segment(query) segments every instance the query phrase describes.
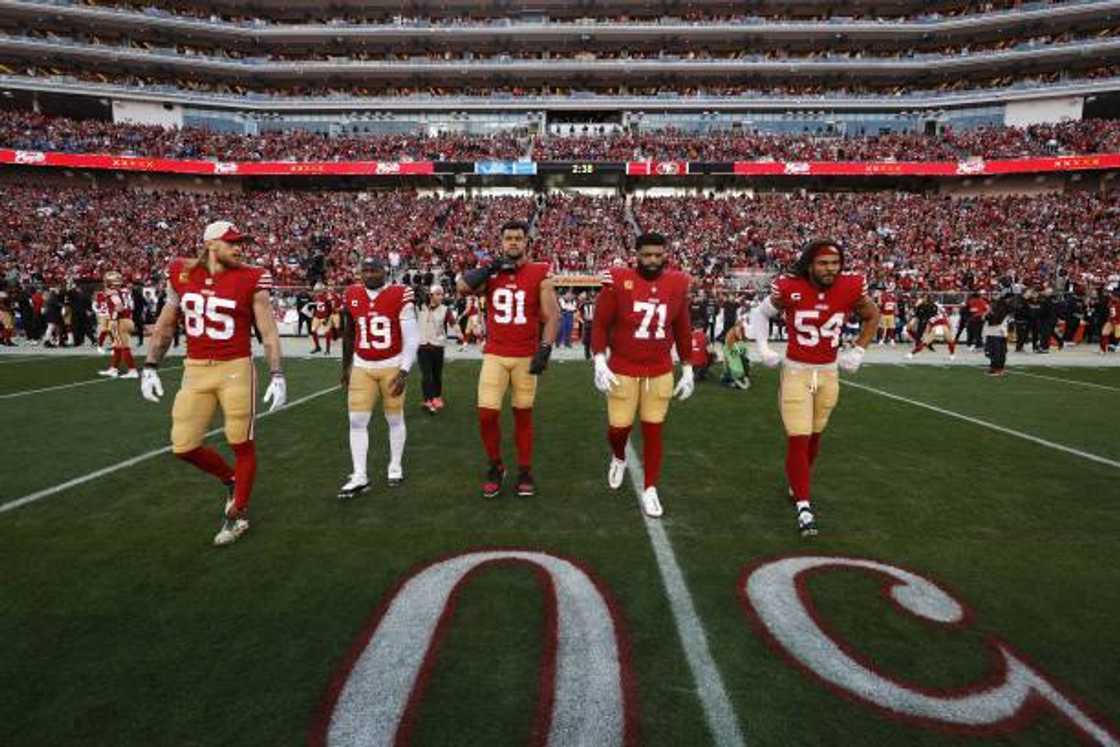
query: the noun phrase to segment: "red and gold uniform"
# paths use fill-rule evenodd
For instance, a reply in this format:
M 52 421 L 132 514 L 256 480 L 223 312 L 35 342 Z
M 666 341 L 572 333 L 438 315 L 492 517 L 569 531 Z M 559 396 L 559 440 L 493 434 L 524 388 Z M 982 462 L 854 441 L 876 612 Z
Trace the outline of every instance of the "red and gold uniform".
M 15 325 L 15 321 L 13 305 L 10 296 L 6 291 L 0 290 L 0 344 L 13 345 L 12 337 L 14 333 Z
M 1120 297 L 1113 295 L 1109 300 L 1108 315 L 1101 331 L 1099 346 L 1102 353 L 1108 351 L 1109 347 L 1120 334 Z
M 897 308 L 897 295 L 892 291 L 888 290 L 881 293 L 878 301 L 881 314 L 879 326 L 883 333 L 883 341 L 889 340 L 893 341 L 895 335 Z
M 105 290 L 105 301 L 108 312 L 110 334 L 113 341 L 114 348 L 129 348 L 129 340 L 135 329 L 132 319 L 132 300 L 131 291 L 126 288 L 113 288 Z
M 405 393 L 396 396 L 391 395 L 391 383 L 400 371 L 403 343 L 401 319 L 414 313 L 414 301 L 412 289 L 401 285 L 388 285 L 372 292 L 359 283 L 347 287 L 339 307 L 352 319 L 354 330 L 354 358 L 350 376 L 348 394 L 348 408 L 350 412 L 371 412 L 380 395 L 385 413 L 400 413 L 403 409 Z
M 339 339 L 341 334 L 341 317 L 343 305 L 343 297 L 337 293 L 333 292 L 327 292 L 327 300 L 330 305 L 330 316 L 329 318 L 331 335 L 333 339 Z
M 103 347 L 105 338 L 109 337 L 111 333 L 108 297 L 106 290 L 100 290 L 95 293 L 92 306 L 97 319 L 98 347 Z
M 539 345 L 542 319 L 540 298 L 542 283 L 551 277 L 548 263 L 529 262 L 518 267 L 515 271 L 496 273 L 489 278 L 485 290 L 486 328 L 486 341 L 478 390 L 478 407 L 499 410 L 507 390 L 512 385 L 512 406 L 516 409 L 532 408 L 535 400 L 536 377 L 529 373 L 529 364 Z
M 272 276 L 266 269 L 248 266 L 231 267 L 212 275 L 203 263 L 180 259 L 172 262 L 168 274 L 168 303 L 178 308 L 188 338 L 183 381 L 173 406 L 172 447 L 176 454 L 191 452 L 201 446 L 217 406 L 222 407 L 226 440 L 233 447 L 253 439 L 256 395 L 256 377 L 251 355 L 254 295 L 259 291 L 272 289 Z
M 838 399 L 839 387 L 836 363 L 844 321 L 867 297 L 867 282 L 861 275 L 841 272 L 828 289 L 819 288 L 806 278 L 795 276 L 781 276 L 772 283 L 771 295 L 782 310 L 790 333 L 785 362 L 782 368 L 780 387 L 781 414 L 788 436 L 807 436 L 822 432 Z
M 610 349 L 609 367 L 620 383 L 612 388 L 608 400 L 608 419 L 612 429 L 632 426 L 635 414 L 640 414 L 641 422 L 660 423 L 664 421 L 673 389 L 673 366 L 672 351 L 675 347 L 681 362 L 688 362 L 692 351 L 691 330 L 689 315 L 689 277 L 683 272 L 668 269 L 654 279 L 646 279 L 634 268 L 613 268 L 601 275 L 602 289 L 596 301 L 593 323 L 591 348 L 593 353 L 602 353 Z

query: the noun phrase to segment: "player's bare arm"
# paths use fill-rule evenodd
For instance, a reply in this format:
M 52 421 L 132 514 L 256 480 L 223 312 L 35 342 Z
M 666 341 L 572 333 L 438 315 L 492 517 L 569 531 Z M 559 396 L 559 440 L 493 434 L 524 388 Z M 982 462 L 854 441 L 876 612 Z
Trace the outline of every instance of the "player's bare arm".
M 144 366 L 157 367 L 165 356 L 173 338 L 179 310 L 178 296 L 168 282 L 165 303 L 157 319 L 149 340 L 149 348 Z
M 749 319 L 749 328 L 755 339 L 756 346 L 763 363 L 767 366 L 773 368 L 781 362 L 781 355 L 770 348 L 769 337 L 770 321 L 781 317 L 784 307 L 784 303 L 780 295 L 776 293 L 772 293 L 760 304 L 751 311 Z
M 855 312 L 860 316 L 861 322 L 860 332 L 855 342 L 857 346 L 866 349 L 874 338 L 879 325 L 880 317 L 880 311 L 877 304 L 868 296 L 863 296 L 854 307 Z
M 342 367 L 340 383 L 344 391 L 349 387 L 350 377 L 352 368 L 355 345 L 355 327 L 352 318 L 349 313 L 343 313 L 342 318 Z
M 542 341 L 549 345 L 555 340 L 560 320 L 560 311 L 555 287 L 551 279 L 546 279 L 541 282 L 540 289 L 540 297 L 541 315 L 543 323 Z
M 274 375 L 282 374 L 282 350 L 278 331 L 272 310 L 270 295 L 267 290 L 258 290 L 253 297 L 253 310 L 255 323 L 260 334 L 270 372 Z
M 400 318 L 402 341 L 401 363 L 398 372 L 390 383 L 390 392 L 394 398 L 404 393 L 408 376 L 412 366 L 415 362 L 419 345 L 419 334 L 416 311 L 413 303 L 408 303 L 402 311 Z

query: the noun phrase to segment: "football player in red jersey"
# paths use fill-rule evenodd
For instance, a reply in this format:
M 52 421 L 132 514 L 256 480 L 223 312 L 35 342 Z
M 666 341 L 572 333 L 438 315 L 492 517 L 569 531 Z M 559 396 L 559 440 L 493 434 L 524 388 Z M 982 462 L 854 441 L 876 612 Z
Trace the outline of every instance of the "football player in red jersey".
M 799 531 L 804 537 L 818 534 L 811 507 L 810 484 L 811 468 L 819 452 L 821 435 L 838 400 L 839 390 L 837 366 L 850 373 L 858 370 L 868 345 L 874 337 L 879 323 L 879 309 L 869 297 L 865 278 L 857 274 L 842 272 L 844 256 L 840 243 L 830 239 L 817 239 L 806 244 L 791 273 L 775 278 L 770 296 L 751 313 L 750 326 L 763 362 L 770 368 L 782 363 L 780 382 L 780 410 L 787 437 L 786 471 L 790 494 L 795 504 Z M 791 333 L 785 358 L 770 348 L 768 340 L 769 320 L 783 315 Z M 842 326 L 847 315 L 854 311 L 861 318 L 861 327 L 854 346 L 838 354 Z
M 252 359 L 251 338 L 254 321 L 260 333 L 272 378 L 263 398 L 275 410 L 286 403 L 286 384 L 281 367 L 281 347 L 270 299 L 272 280 L 268 270 L 240 263 L 240 244 L 248 239 L 229 221 L 216 221 L 205 227 L 202 250 L 198 258 L 173 260 L 169 268 L 165 304 L 156 323 L 140 383 L 143 397 L 157 403 L 164 391 L 156 369 L 170 345 L 179 313 L 183 316 L 187 337 L 187 349 L 182 384 L 173 404 L 171 437 L 173 454 L 215 477 L 229 488 L 221 527 L 213 542 L 220 547 L 234 542 L 249 529 L 247 511 L 256 471 L 254 436 L 256 374 Z M 216 407 L 223 411 L 225 436 L 236 458 L 231 468 L 217 451 L 202 444 Z
M 897 297 L 892 287 L 883 291 L 880 295 L 878 305 L 881 311 L 880 326 L 883 333 L 879 341 L 879 345 L 886 344 L 895 345 L 897 302 Z
M 390 487 L 397 487 L 403 481 L 402 457 L 406 439 L 404 400 L 407 376 L 416 359 L 419 337 L 412 289 L 402 285 L 386 284 L 386 269 L 380 259 L 368 257 L 361 262 L 362 283 L 347 287 L 342 301 L 343 323 L 342 385 L 348 391 L 349 438 L 353 471 L 338 493 L 339 499 L 349 499 L 368 490 L 367 456 L 369 443 L 368 427 L 372 411 L 380 395 L 387 424 L 390 449 L 387 482 Z
M 104 288 L 95 293 L 92 305 L 97 321 L 97 346 L 99 354 L 104 354 L 104 345 L 105 341 L 111 334 L 109 314 L 108 293 Z
M 134 379 L 139 377 L 131 350 L 131 336 L 135 329 L 132 319 L 132 296 L 130 290 L 124 286 L 123 278 L 119 272 L 111 271 L 104 276 L 105 295 L 109 316 L 109 329 L 112 341 L 112 355 L 109 367 L 97 374 L 114 378 Z M 121 364 L 126 366 L 126 374 L 120 374 L 118 369 Z
M 329 355 L 332 341 L 332 324 L 331 320 L 333 312 L 331 298 L 332 294 L 324 290 L 322 284 L 317 284 L 314 290 L 316 291 L 312 305 L 311 336 L 315 347 L 309 352 L 313 354 L 321 352 L 320 340 L 321 336 L 325 340 L 326 354 Z
M 613 490 L 621 487 L 626 471 L 625 449 L 635 415 L 639 416 L 641 422 L 645 479 L 641 502 L 644 513 L 652 518 L 661 517 L 663 510 L 656 487 L 659 480 L 663 453 L 662 430 L 671 397 L 686 399 L 694 392 L 690 317 L 689 278 L 684 272 L 666 269 L 666 241 L 660 234 L 646 233 L 636 238 L 637 268 L 615 267 L 602 274 L 602 287 L 594 310 L 591 346 L 595 369 L 595 386 L 608 397 L 608 436 L 612 457 L 608 470 L 608 484 Z M 681 378 L 674 389 L 672 351 L 675 346 L 681 363 Z
M 529 225 L 519 221 L 509 221 L 501 227 L 501 253 L 495 261 L 463 273 L 456 285 L 461 294 L 484 294 L 486 302 L 486 341 L 478 388 L 478 410 L 481 436 L 490 466 L 482 487 L 484 497 L 495 497 L 500 493 L 505 472 L 501 448 L 500 410 L 507 390 L 512 386 L 511 402 L 514 418 L 519 470 L 516 490 L 519 496 L 529 497 L 535 494 L 535 485 L 531 472 L 533 445 L 532 413 L 538 375 L 546 369 L 558 327 L 559 306 L 547 263 L 528 261 Z

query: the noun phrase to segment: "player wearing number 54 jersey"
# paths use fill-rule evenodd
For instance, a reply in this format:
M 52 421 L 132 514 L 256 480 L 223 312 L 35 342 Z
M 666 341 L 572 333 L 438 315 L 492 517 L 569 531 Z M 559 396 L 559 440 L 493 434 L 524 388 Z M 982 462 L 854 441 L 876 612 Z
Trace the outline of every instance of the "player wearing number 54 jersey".
M 170 345 L 179 314 L 183 317 L 187 338 L 187 350 L 182 384 L 173 404 L 171 440 L 173 454 L 219 479 L 229 489 L 221 528 L 213 541 L 218 546 L 236 541 L 249 527 L 247 512 L 256 471 L 254 436 L 256 377 L 251 350 L 251 329 L 255 321 L 262 339 L 272 378 L 264 397 L 274 411 L 286 402 L 286 385 L 281 368 L 281 348 L 270 300 L 272 281 L 269 271 L 240 263 L 240 244 L 248 239 L 229 221 L 217 221 L 204 228 L 202 253 L 195 259 L 176 259 L 169 267 L 165 305 L 156 323 L 141 381 L 143 398 L 157 402 L 164 392 L 156 369 Z M 202 444 L 217 406 L 223 411 L 225 436 L 236 458 L 232 469 L 217 451 Z
M 613 490 L 621 487 L 626 471 L 625 449 L 635 415 L 641 420 L 645 482 L 641 500 L 643 511 L 650 517 L 662 516 L 662 508 L 657 491 L 662 459 L 662 429 L 671 396 L 687 399 L 694 392 L 693 373 L 690 363 L 691 341 L 689 279 L 685 273 L 666 269 L 666 241 L 660 234 L 648 233 L 636 238 L 637 268 L 613 268 L 604 274 L 593 317 L 591 349 L 594 354 L 596 388 L 607 394 L 608 438 L 613 454 L 608 471 L 608 484 Z M 676 347 L 683 374 L 674 390 L 672 351 Z M 609 362 L 605 353 L 610 348 Z
M 538 375 L 546 369 L 557 330 L 559 310 L 547 263 L 530 262 L 527 255 L 528 225 L 512 220 L 501 227 L 501 254 L 495 262 L 464 272 L 457 284 L 460 293 L 486 295 L 487 336 L 478 388 L 478 408 L 481 436 L 490 464 L 482 489 L 484 497 L 496 497 L 500 492 L 505 473 L 501 447 L 500 411 L 505 394 L 512 384 L 512 401 L 519 469 L 516 492 L 524 498 L 535 494 L 535 484 L 531 473 L 533 442 L 532 412 Z
M 399 285 L 386 285 L 386 270 L 381 260 L 368 256 L 361 264 L 362 284 L 348 286 L 342 300 L 342 338 L 343 342 L 342 383 L 348 393 L 349 435 L 353 472 L 337 494 L 340 499 L 349 499 L 370 489 L 367 475 L 368 427 L 372 411 L 380 395 L 389 433 L 390 459 L 387 472 L 387 482 L 390 487 L 398 486 L 403 479 L 402 459 L 406 436 L 403 407 L 407 376 L 416 358 L 419 340 L 412 289 Z
M 787 437 L 786 473 L 802 536 L 816 535 L 817 529 L 810 502 L 810 473 L 820 448 L 820 437 L 838 400 L 839 386 L 837 367 L 853 373 L 859 368 L 867 346 L 874 337 L 879 321 L 879 310 L 869 296 L 865 277 L 842 271 L 844 255 L 839 242 L 829 239 L 820 239 L 807 243 L 791 273 L 773 281 L 770 296 L 751 313 L 750 326 L 764 363 L 771 368 L 782 362 L 779 399 L 782 418 Z M 783 315 L 789 330 L 789 341 L 784 362 L 779 354 L 770 349 L 768 341 L 769 320 Z M 853 347 L 839 354 L 840 338 L 845 318 L 854 311 L 862 318 L 860 332 Z

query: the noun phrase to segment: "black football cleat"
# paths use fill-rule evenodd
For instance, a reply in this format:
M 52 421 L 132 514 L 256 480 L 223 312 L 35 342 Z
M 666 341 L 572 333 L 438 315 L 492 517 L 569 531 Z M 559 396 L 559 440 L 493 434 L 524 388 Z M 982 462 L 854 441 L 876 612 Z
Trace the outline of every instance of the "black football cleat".
M 482 494 L 484 498 L 493 498 L 498 496 L 501 492 L 505 474 L 505 467 L 499 463 L 492 463 L 487 473 L 487 476 L 482 485 Z
M 818 535 L 818 529 L 815 522 L 815 518 L 812 512 L 809 508 L 802 508 L 798 510 L 797 520 L 799 533 L 803 537 L 809 537 Z
M 517 482 L 517 495 L 520 497 L 533 497 L 535 494 L 535 482 L 529 470 L 521 470 Z

